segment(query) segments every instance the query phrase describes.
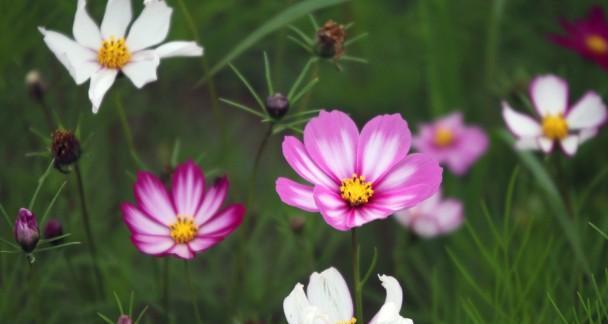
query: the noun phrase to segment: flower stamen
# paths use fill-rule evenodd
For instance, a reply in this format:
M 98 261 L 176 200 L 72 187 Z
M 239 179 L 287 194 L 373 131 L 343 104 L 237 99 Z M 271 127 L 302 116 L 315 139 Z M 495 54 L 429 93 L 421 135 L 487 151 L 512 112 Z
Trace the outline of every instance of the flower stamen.
M 187 243 L 193 240 L 198 232 L 193 220 L 191 216 L 177 215 L 177 222 L 170 226 L 170 235 L 174 241 L 178 244 L 182 244 Z
M 557 115 L 550 115 L 543 118 L 542 125 L 542 130 L 544 135 L 548 138 L 554 140 L 560 140 L 564 138 L 568 135 L 568 125 L 565 119 L 561 113 Z
M 346 201 L 350 203 L 350 205 L 354 207 L 363 204 L 367 203 L 374 193 L 371 183 L 366 181 L 364 176 L 358 176 L 355 174 L 350 178 L 345 179 L 341 181 L 340 191 L 341 197 Z
M 335 324 L 356 324 L 356 318 L 354 317 L 349 320 L 345 320 L 339 321 Z
M 103 41 L 102 45 L 98 52 L 98 61 L 103 67 L 108 68 L 115 69 L 119 69 L 126 65 L 129 61 L 131 57 L 131 54 L 126 44 L 124 37 L 116 39 L 113 35 Z
M 445 127 L 438 127 L 434 135 L 434 144 L 438 147 L 446 147 L 450 145 L 454 142 L 454 136 L 453 132 L 449 129 Z
M 585 38 L 585 44 L 589 50 L 595 54 L 600 55 L 607 54 L 608 52 L 608 42 L 605 38 L 601 36 L 596 34 L 593 34 L 586 37 Z

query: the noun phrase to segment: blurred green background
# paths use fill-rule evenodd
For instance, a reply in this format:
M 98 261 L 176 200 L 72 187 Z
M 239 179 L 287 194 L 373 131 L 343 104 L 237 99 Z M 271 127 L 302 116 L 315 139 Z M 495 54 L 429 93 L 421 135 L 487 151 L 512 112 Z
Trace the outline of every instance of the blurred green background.
M 372 223 L 361 228 L 363 270 L 378 249 L 377 273 L 393 274 L 406 290 L 403 315 L 421 323 L 605 323 L 608 319 L 608 290 L 606 241 L 588 222 L 607 231 L 608 185 L 605 180 L 608 137 L 605 132 L 581 147 L 574 159 L 516 154 L 500 134 L 503 127 L 499 103 L 503 98 L 522 109 L 529 79 L 536 74 L 555 73 L 569 80 L 572 102 L 589 88 L 608 96 L 606 72 L 578 56 L 547 42 L 546 33 L 559 31 L 558 17 L 576 18 L 584 15 L 592 1 L 459 0 L 373 1 L 354 0 L 314 12 L 319 21 L 355 22 L 348 36 L 366 32 L 370 35 L 349 48 L 347 53 L 367 59 L 369 64 L 343 62 L 341 72 L 327 61 L 318 65 L 319 84 L 313 89 L 304 109 L 338 108 L 349 113 L 361 125 L 375 114 L 400 112 L 415 132 L 417 124 L 456 110 L 463 111 L 468 122 L 481 124 L 492 138 L 490 150 L 463 179 L 444 172 L 444 192 L 465 201 L 467 223 L 455 234 L 432 240 L 417 240 L 391 219 Z M 163 61 L 158 70 L 159 80 L 138 91 L 126 78 L 120 79 L 108 93 L 97 116 L 92 114 L 87 95 L 88 85 L 77 86 L 45 45 L 37 25 L 71 35 L 76 1 L 0 0 L 0 130 L 1 144 L 0 201 L 11 216 L 28 203 L 38 181 L 51 159 L 27 154 L 48 150 L 51 131 L 38 104 L 29 96 L 24 81 L 27 71 L 38 69 L 48 84 L 46 101 L 69 129 L 79 125 L 84 147 L 81 165 L 105 282 L 105 297 L 97 299 L 80 214 L 75 176 L 53 171 L 42 189 L 34 212 L 40 215 L 62 182 L 68 181 L 52 212 L 82 245 L 39 255 L 31 268 L 21 254 L 0 254 L 0 323 L 101 323 L 96 311 L 115 319 L 119 314 L 111 293 L 116 292 L 125 302 L 133 291 L 137 310 L 149 306 L 142 323 L 164 323 L 162 259 L 141 255 L 132 245 L 118 207 L 121 202 L 133 201 L 132 185 L 137 166 L 133 163 L 116 106 L 123 103 L 138 155 L 158 175 L 170 164 L 173 149 L 179 141 L 179 161 L 198 157 L 209 178 L 227 172 L 231 183 L 230 201 L 249 203 L 245 224 L 233 236 L 191 261 L 196 295 L 204 323 L 284 323 L 282 301 L 298 281 L 306 284 L 309 273 L 335 265 L 350 281 L 350 235 L 332 230 L 320 217 L 281 204 L 273 188 L 277 176 L 294 175 L 279 152 L 284 132 L 271 137 L 262 157 L 254 190 L 249 189 L 255 153 L 267 126 L 256 117 L 220 103 L 220 116 L 213 113 L 208 83 L 194 86 L 206 74 L 200 58 L 182 58 Z M 167 0 L 174 9 L 169 40 L 194 39 L 186 11 L 200 37 L 208 66 L 214 66 L 254 30 L 289 7 L 305 1 Z M 287 40 L 290 30 L 285 25 L 259 41 L 232 61 L 260 92 L 265 93 L 263 50 L 269 54 L 275 88 L 286 92 L 308 58 L 307 53 Z M 184 276 L 184 260 L 169 259 L 170 322 L 194 323 L 190 292 Z M 224 67 L 211 79 L 218 95 L 253 106 L 255 102 L 229 67 Z M 373 276 L 364 289 L 366 319 L 370 319 L 383 302 L 384 290 Z M 565 203 L 551 194 L 552 183 L 542 180 L 543 170 L 563 187 L 573 212 L 561 218 L 556 210 Z M 88 10 L 99 23 L 106 1 L 89 0 Z M 306 14 L 293 23 L 314 34 Z M 2 222 L 0 236 L 10 240 L 13 231 Z M 303 218 L 303 230 L 295 232 L 289 224 Z M 141 1 L 134 1 L 134 17 L 141 11 Z M 511 199 L 507 198 L 509 179 L 514 179 Z M 556 165 L 564 167 L 558 177 Z

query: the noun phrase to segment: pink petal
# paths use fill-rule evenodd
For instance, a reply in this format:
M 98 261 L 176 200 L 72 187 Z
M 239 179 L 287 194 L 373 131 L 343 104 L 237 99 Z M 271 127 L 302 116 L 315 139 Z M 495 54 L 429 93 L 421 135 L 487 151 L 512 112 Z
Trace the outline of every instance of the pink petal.
M 121 210 L 123 215 L 123 219 L 132 233 L 137 234 L 163 235 L 168 236 L 170 235 L 170 231 L 168 227 L 160 223 L 143 212 L 136 207 L 130 204 L 126 203 L 121 206 Z
M 188 260 L 194 258 L 195 254 L 189 247 L 187 244 L 175 244 L 173 248 L 168 251 L 168 253 L 173 254 L 178 257 L 183 259 L 187 259 Z
M 245 209 L 242 205 L 236 204 L 228 207 L 214 216 L 206 222 L 199 226 L 199 232 L 197 236 L 205 238 L 209 236 L 222 239 L 234 231 L 242 222 L 244 217 Z
M 282 145 L 283 154 L 289 165 L 303 178 L 315 185 L 320 184 L 331 188 L 335 183 L 332 179 L 313 162 L 302 143 L 296 138 L 292 136 L 286 136 Z
M 164 225 L 168 226 L 175 222 L 176 218 L 176 213 L 172 203 L 162 182 L 152 174 L 147 172 L 139 172 L 137 178 L 134 190 L 135 196 L 139 206 L 147 215 Z
M 130 237 L 133 243 L 139 251 L 146 254 L 159 256 L 167 253 L 175 244 L 173 240 L 170 236 L 157 236 L 138 234 L 134 234 Z
M 325 111 L 321 111 L 318 117 L 312 118 L 305 127 L 304 134 L 304 142 L 306 149 L 313 160 L 325 173 L 331 175 L 334 180 L 338 182 L 343 179 L 351 177 L 355 171 L 356 155 L 356 149 L 359 137 L 357 128 L 352 119 L 342 112 L 335 110 L 330 112 Z
M 172 193 L 175 206 L 177 210 L 177 214 L 187 216 L 193 217 L 196 213 L 202 201 L 204 189 L 204 183 L 205 179 L 202 170 L 192 161 L 188 161 L 176 167 L 172 177 Z
M 361 132 L 357 149 L 357 166 L 358 174 L 365 176 L 367 181 L 374 181 L 387 172 L 393 166 L 404 158 L 409 150 L 411 143 L 411 134 L 406 121 L 399 114 L 381 115 L 374 118 L 365 125 Z
M 462 223 L 464 219 L 463 212 L 464 208 L 462 202 L 455 199 L 446 199 L 441 203 L 435 211 L 436 215 L 437 222 L 441 229 L 441 233 L 448 233 L 453 231 L 459 227 Z
M 607 113 L 607 109 L 601 97 L 596 93 L 592 91 L 589 91 L 576 103 L 568 113 L 566 119 L 569 128 L 577 130 L 579 129 L 594 128 L 599 126 L 606 121 Z
M 535 137 L 541 135 L 542 131 L 540 124 L 532 118 L 526 115 L 520 113 L 511 108 L 507 102 L 502 102 L 502 114 L 506 124 L 510 131 L 515 135 L 519 137 Z
M 215 237 L 205 238 L 197 237 L 195 239 L 188 243 L 189 249 L 196 253 L 204 251 L 222 241 L 220 240 L 222 239 L 214 238 Z
M 544 75 L 534 78 L 530 84 L 530 94 L 535 107 L 537 110 L 540 116 L 544 117 L 550 115 L 555 115 L 562 114 L 566 112 L 568 96 L 568 85 L 566 81 L 554 75 Z
M 214 184 L 204 195 L 202 202 L 198 211 L 196 214 L 195 219 L 196 224 L 201 224 L 205 222 L 216 213 L 224 201 L 226 197 L 229 184 L 226 176 L 216 179 Z
M 326 222 L 327 223 L 334 228 L 341 231 L 345 231 L 350 229 L 349 224 L 349 219 L 353 219 L 354 215 L 353 211 L 348 203 L 343 200 L 337 190 L 331 190 L 322 186 L 315 186 L 313 190 L 313 196 L 321 214 Z
M 309 186 L 303 185 L 286 178 L 281 177 L 276 182 L 276 190 L 282 202 L 288 205 L 310 212 L 319 212 L 313 197 L 313 188 Z
M 399 163 L 381 179 L 376 183 L 372 185 L 374 192 L 373 203 L 384 208 L 396 211 L 411 207 L 428 198 L 437 192 L 442 180 L 442 170 L 435 159 L 426 154 L 417 153 L 410 155 Z
M 384 205 L 376 203 L 373 201 L 369 203 L 357 208 L 352 208 L 352 216 L 348 220 L 348 224 L 349 228 L 358 227 L 375 220 L 384 219 L 390 216 L 394 213 L 394 210 L 387 209 Z
M 460 133 L 457 146 L 455 147 L 453 151 L 447 158 L 447 164 L 451 171 L 458 175 L 462 175 L 467 172 L 470 167 L 485 153 L 488 147 L 488 138 L 483 130 L 477 127 L 467 127 Z

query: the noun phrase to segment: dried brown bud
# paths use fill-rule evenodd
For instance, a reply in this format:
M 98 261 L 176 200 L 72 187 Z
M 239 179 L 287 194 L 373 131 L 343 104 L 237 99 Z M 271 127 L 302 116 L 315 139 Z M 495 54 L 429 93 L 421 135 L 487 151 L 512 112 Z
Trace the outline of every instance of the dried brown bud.
M 304 227 L 305 222 L 305 218 L 301 217 L 294 217 L 289 220 L 289 225 L 292 231 L 296 234 L 300 234 L 302 231 Z
M 318 55 L 323 58 L 332 59 L 338 59 L 344 54 L 344 44 L 346 33 L 345 27 L 329 19 L 316 33 L 316 50 Z
M 65 172 L 64 168 L 78 161 L 81 154 L 81 150 L 80 143 L 74 134 L 70 131 L 63 129 L 58 129 L 52 133 L 52 146 L 51 150 L 55 166 L 59 171 Z
M 44 97 L 47 87 L 40 74 L 37 70 L 31 70 L 26 74 L 25 81 L 28 91 L 30 95 L 34 100 L 38 101 L 42 101 Z

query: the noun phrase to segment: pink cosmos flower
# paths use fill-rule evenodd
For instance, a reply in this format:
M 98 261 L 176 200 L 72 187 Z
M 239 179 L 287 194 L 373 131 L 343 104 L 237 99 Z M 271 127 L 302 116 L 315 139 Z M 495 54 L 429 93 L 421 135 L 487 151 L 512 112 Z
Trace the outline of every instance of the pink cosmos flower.
M 121 206 L 124 220 L 131 232 L 131 239 L 137 249 L 146 254 L 160 256 L 172 254 L 180 258 L 188 259 L 220 242 L 241 224 L 245 210 L 243 206 L 239 204 L 231 205 L 220 211 L 220 207 L 225 200 L 228 188 L 228 180 L 224 177 L 220 178 L 205 192 L 205 180 L 202 170 L 191 160 L 178 166 L 172 177 L 172 188 L 169 194 L 162 182 L 153 174 L 146 172 L 139 172 L 134 188 L 137 205 L 126 203 Z
M 431 155 L 441 163 L 444 163 L 455 175 L 464 175 L 476 160 L 477 161 L 486 151 L 488 146 L 488 139 L 484 131 L 478 127 L 468 127 L 464 125 L 461 112 L 456 112 L 441 118 L 430 124 L 422 124 L 419 133 L 413 140 L 413 145 L 418 151 Z
M 595 135 L 599 127 L 605 122 L 607 115 L 606 107 L 600 96 L 592 91 L 587 91 L 583 97 L 572 107 L 568 108 L 568 86 L 566 81 L 554 75 L 537 76 L 530 84 L 530 94 L 532 101 L 540 120 L 537 121 L 526 115 L 515 111 L 507 102 L 503 102 L 503 117 L 508 127 L 517 138 L 516 147 L 523 150 L 530 149 L 537 150 L 541 149 L 546 153 L 551 153 L 555 142 L 559 142 L 560 146 L 565 154 L 571 156 L 576 153 L 578 146 Z
M 462 223 L 464 219 L 463 214 L 463 204 L 458 200 L 450 198 L 442 199 L 441 192 L 438 193 L 416 206 L 409 209 L 403 210 L 396 213 L 395 217 L 398 222 L 404 226 L 411 229 L 416 235 L 426 238 L 431 238 L 440 235 L 449 233 L 457 229 Z
M 604 69 L 608 71 L 608 22 L 605 17 L 603 10 L 600 6 L 594 6 L 588 12 L 586 17 L 577 21 L 571 22 L 564 20 L 560 22 L 567 35 L 550 35 L 550 40 L 563 47 L 568 48 L 576 52 L 599 65 Z
M 396 211 L 413 206 L 431 196 L 437 191 L 442 179 L 442 170 L 435 159 L 426 154 L 408 154 L 411 141 L 411 135 L 406 121 L 398 114 L 377 116 L 368 122 L 359 134 L 356 124 L 343 112 L 334 110 L 329 112 L 323 111 L 309 121 L 304 130 L 304 143 L 292 136 L 285 136 L 282 147 L 284 156 L 289 164 L 298 174 L 313 185 L 304 185 L 282 177 L 276 181 L 276 190 L 282 201 L 288 205 L 310 212 L 320 212 L 326 222 L 336 229 L 343 231 L 360 226 L 374 220 L 386 218 Z

